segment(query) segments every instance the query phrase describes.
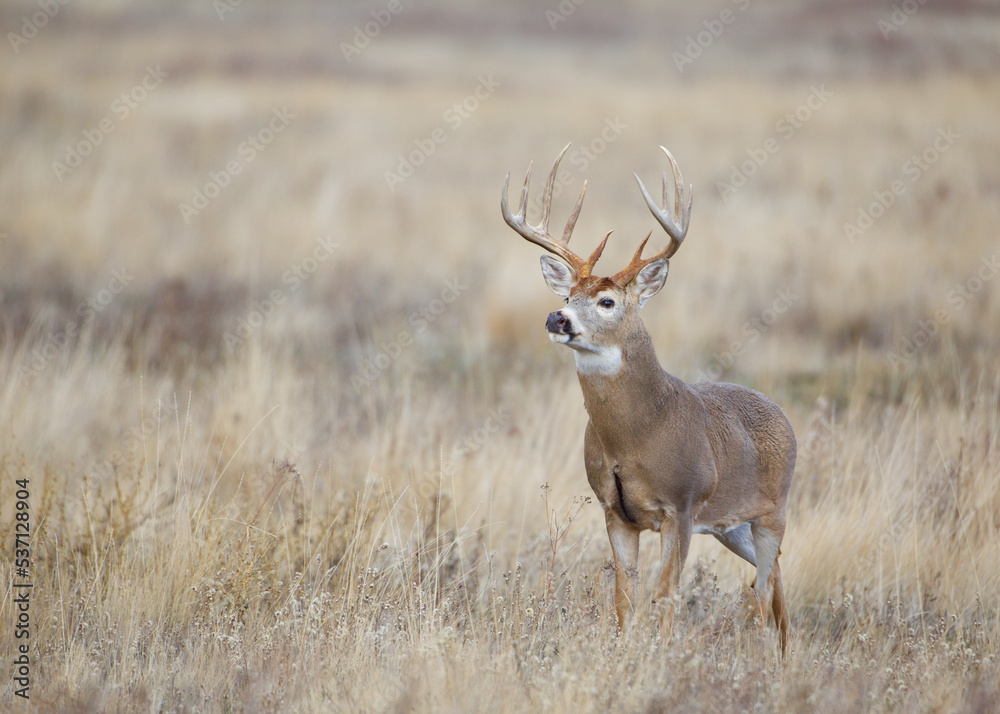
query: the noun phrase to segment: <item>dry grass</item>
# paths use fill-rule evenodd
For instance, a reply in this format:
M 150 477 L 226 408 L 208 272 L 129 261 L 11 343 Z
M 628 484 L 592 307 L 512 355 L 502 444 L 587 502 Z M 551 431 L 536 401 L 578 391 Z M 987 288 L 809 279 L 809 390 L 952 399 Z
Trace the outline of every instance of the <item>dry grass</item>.
M 723 7 L 629 3 L 616 12 L 589 2 L 551 32 L 540 5 L 410 5 L 349 64 L 338 49 L 370 9 L 244 3 L 220 22 L 206 4 L 66 6 L 40 35 L 0 64 L 0 416 L 1 706 L 66 711 L 609 711 L 993 711 L 1000 707 L 1000 284 L 990 272 L 1000 215 L 1000 17 L 984 5 L 926 5 L 886 43 L 875 22 L 892 11 L 828 2 L 754 4 L 682 75 L 669 57 Z M 787 660 L 738 613 L 748 570 L 709 539 L 695 539 L 671 635 L 658 635 L 642 607 L 628 637 L 616 637 L 603 519 L 583 477 L 581 440 L 586 417 L 570 359 L 545 341 L 540 320 L 557 301 L 544 291 L 532 250 L 503 227 L 496 201 L 504 173 L 551 160 L 567 139 L 585 146 L 616 120 L 626 126 L 601 154 L 572 165 L 560 217 L 584 177 L 591 184 L 575 240 L 585 243 L 615 227 L 605 267 L 623 262 L 650 223 L 628 173 L 656 177 L 656 144 L 669 145 L 697 190 L 691 232 L 663 293 L 644 310 L 662 362 L 678 376 L 716 375 L 763 389 L 789 413 L 801 447 L 781 564 L 796 639 Z M 18 702 L 8 673 L 14 650 L 14 481 L 29 478 L 32 495 L 31 703 Z M 78 168 L 58 182 L 51 166 L 158 62 L 167 75 Z M 198 215 L 186 222 L 178 209 L 283 107 L 295 117 Z M 448 139 L 394 191 L 383 174 L 439 127 Z M 770 136 L 780 147 L 728 201 L 716 185 Z M 853 243 L 842 227 L 899 178 L 907 190 Z M 950 126 L 959 137 L 912 182 L 903 163 Z M 442 115 L 490 75 L 500 86 L 456 129 Z M 775 127 L 821 84 L 833 95 L 789 138 Z M 655 542 L 643 540 L 645 590 L 654 586 Z M 26 2 L 0 11 L 5 33 L 34 5 Z M 779 292 L 792 297 L 786 311 L 769 313 Z

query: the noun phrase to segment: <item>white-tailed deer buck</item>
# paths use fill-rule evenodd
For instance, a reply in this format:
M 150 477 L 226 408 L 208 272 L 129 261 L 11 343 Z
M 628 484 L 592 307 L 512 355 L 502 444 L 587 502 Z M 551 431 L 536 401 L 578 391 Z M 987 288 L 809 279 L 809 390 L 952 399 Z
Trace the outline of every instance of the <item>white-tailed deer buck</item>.
M 753 591 L 762 623 L 767 623 L 770 605 L 784 654 L 790 630 L 777 559 L 785 527 L 786 502 L 794 470 L 796 446 L 790 423 L 781 409 L 762 394 L 739 385 L 718 383 L 688 384 L 662 370 L 638 311 L 665 285 L 669 262 L 686 235 L 691 210 L 691 186 L 685 191 L 680 171 L 670 152 L 663 148 L 673 172 L 674 200 L 670 211 L 667 174 L 663 174 L 663 209 L 657 206 L 636 174 L 643 199 L 671 240 L 662 251 L 646 259 L 641 255 L 651 233 L 643 240 L 628 266 L 610 278 L 591 275 L 609 237 L 609 232 L 586 261 L 567 248 L 585 196 L 586 182 L 560 240 L 549 236 L 548 227 L 554 180 L 566 147 L 556 160 L 544 189 L 540 225 L 530 226 L 526 219 L 530 164 L 522 190 L 518 214 L 511 214 L 508 204 L 509 173 L 504 184 L 501 208 L 506 223 L 524 238 L 560 258 L 541 256 L 542 274 L 549 288 L 566 301 L 565 307 L 548 315 L 546 326 L 551 341 L 573 348 L 589 421 L 584 438 L 585 466 L 589 482 L 604 509 L 616 572 L 615 602 L 619 626 L 623 629 L 633 608 L 640 532 L 649 529 L 660 533 L 662 569 L 656 594 L 662 622 L 669 627 L 673 612 L 672 595 L 677 587 L 693 533 L 707 533 L 757 568 Z

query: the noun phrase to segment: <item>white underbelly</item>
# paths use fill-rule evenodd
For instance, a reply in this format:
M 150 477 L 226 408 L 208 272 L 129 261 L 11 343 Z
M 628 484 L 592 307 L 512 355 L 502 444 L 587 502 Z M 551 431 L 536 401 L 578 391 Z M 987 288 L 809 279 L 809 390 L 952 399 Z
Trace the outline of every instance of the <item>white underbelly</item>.
M 727 527 L 723 527 L 701 524 L 695 524 L 693 527 L 693 533 L 697 534 L 720 535 L 730 532 L 744 525 L 744 522 Z

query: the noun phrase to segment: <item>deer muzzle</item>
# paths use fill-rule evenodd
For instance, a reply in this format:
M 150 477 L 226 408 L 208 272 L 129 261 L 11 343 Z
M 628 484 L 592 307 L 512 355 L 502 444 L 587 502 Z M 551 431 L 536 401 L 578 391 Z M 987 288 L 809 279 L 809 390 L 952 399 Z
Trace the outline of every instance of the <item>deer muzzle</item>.
M 571 319 L 560 311 L 556 311 L 549 314 L 546 321 L 546 330 L 552 334 L 565 334 L 572 335 L 573 333 Z

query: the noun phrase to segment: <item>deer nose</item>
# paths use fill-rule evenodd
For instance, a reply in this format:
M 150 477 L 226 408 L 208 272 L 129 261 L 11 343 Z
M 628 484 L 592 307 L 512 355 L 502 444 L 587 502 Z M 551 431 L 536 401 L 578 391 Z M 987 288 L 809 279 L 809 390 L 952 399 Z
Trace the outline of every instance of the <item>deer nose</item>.
M 562 333 L 568 331 L 570 326 L 570 320 L 560 310 L 549 314 L 546 321 L 546 328 L 548 332 L 557 333 Z

